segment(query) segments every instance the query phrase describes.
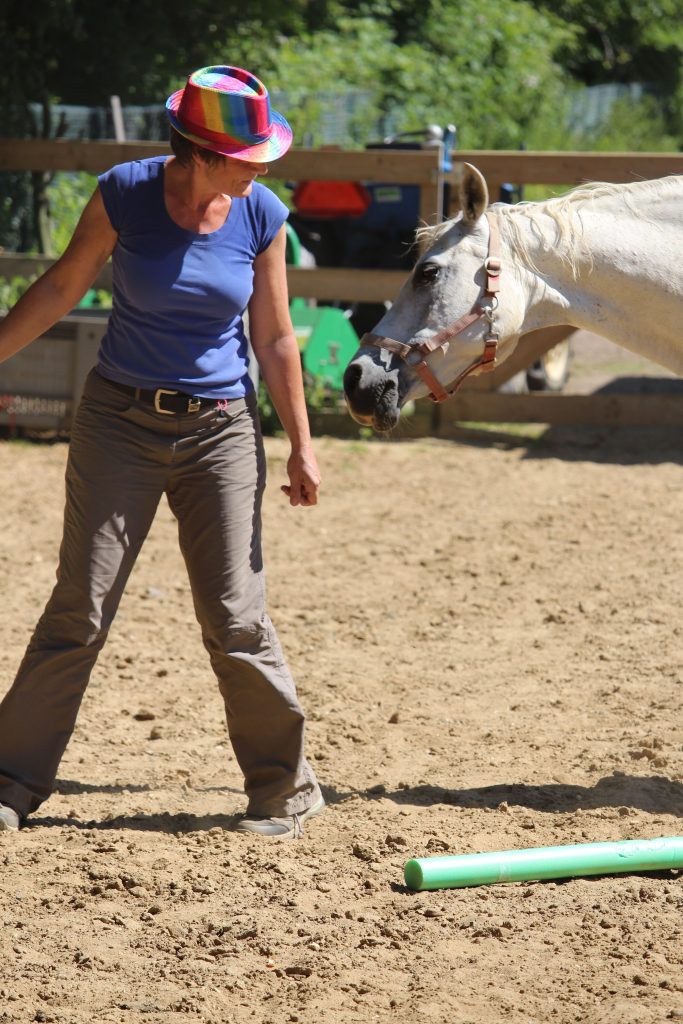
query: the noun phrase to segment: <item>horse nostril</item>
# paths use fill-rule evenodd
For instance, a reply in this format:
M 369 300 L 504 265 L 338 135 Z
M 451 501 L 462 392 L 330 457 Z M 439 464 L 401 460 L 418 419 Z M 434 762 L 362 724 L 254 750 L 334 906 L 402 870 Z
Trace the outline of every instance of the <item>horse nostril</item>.
M 350 395 L 355 392 L 360 382 L 362 375 L 362 367 L 356 363 L 350 363 L 345 370 L 343 378 L 343 384 L 345 392 Z

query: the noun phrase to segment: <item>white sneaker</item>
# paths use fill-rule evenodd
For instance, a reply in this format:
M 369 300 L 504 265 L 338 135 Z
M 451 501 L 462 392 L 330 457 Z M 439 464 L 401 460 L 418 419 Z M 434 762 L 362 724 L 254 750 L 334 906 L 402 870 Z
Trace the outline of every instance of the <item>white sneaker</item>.
M 321 794 L 313 805 L 303 811 L 288 816 L 278 817 L 262 817 L 251 815 L 242 815 L 233 827 L 234 831 L 253 834 L 271 838 L 290 839 L 303 837 L 303 823 L 308 819 L 318 815 L 324 811 L 326 804 Z
M 12 808 L 6 805 L 0 804 L 0 832 L 5 831 L 15 831 L 20 829 L 20 818 L 17 812 Z

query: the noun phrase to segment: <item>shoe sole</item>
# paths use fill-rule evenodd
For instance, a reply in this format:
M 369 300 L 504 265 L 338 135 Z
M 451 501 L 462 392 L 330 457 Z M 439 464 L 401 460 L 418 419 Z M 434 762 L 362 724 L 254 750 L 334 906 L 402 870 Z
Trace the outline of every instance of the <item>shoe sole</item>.
M 240 828 L 239 825 L 232 830 L 238 833 L 245 835 L 259 836 L 261 838 L 283 840 L 289 840 L 294 839 L 296 834 L 294 825 L 287 833 L 271 835 L 251 828 Z M 322 813 L 326 809 L 326 804 L 322 794 L 313 806 L 298 814 L 299 821 L 302 826 L 310 819 Z
M 302 823 L 304 823 L 309 819 L 321 814 L 326 808 L 326 804 L 324 799 L 321 795 L 318 801 L 311 807 L 299 814 L 299 818 Z

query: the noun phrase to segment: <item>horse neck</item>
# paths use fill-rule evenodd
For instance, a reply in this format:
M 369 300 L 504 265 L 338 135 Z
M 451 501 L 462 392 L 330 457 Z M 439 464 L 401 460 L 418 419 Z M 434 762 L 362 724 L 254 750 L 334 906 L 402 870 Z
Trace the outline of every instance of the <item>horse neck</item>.
M 516 247 L 508 232 L 508 258 L 516 268 L 519 281 L 525 295 L 526 311 L 521 333 L 550 326 L 566 324 L 598 333 L 679 373 L 683 373 L 683 344 L 680 333 L 680 324 L 683 317 L 683 284 L 668 269 L 676 266 L 676 251 L 680 249 L 681 227 L 656 217 L 641 218 L 616 197 L 612 203 L 605 200 L 584 206 L 573 213 L 580 222 L 580 236 L 571 253 L 558 241 L 558 223 L 551 215 L 540 209 L 533 221 L 520 210 L 514 212 L 518 237 L 527 253 L 521 264 Z

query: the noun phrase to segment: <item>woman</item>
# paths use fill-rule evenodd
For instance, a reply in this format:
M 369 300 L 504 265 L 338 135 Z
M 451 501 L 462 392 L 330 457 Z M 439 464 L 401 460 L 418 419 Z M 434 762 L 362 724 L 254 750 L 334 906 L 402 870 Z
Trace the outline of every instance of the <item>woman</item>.
M 310 440 L 298 349 L 289 314 L 285 268 L 285 205 L 255 179 L 291 145 L 292 133 L 283 116 L 271 111 L 266 87 L 249 72 L 228 65 L 198 70 L 166 103 L 173 154 L 120 165 L 103 174 L 63 257 L 30 288 L 0 326 L 0 360 L 12 356 L 75 306 L 111 254 L 113 261 L 113 307 L 96 366 L 89 376 L 73 427 L 66 476 L 65 522 L 56 586 L 35 631 L 13 685 L 0 706 L 0 829 L 14 829 L 49 796 L 91 671 L 107 635 L 125 585 L 164 492 L 178 521 L 180 544 L 188 570 L 196 614 L 224 702 L 231 742 L 245 779 L 248 808 L 233 826 L 239 831 L 274 837 L 301 836 L 304 821 L 325 808 L 316 778 L 303 753 L 304 716 L 264 603 L 260 516 L 265 464 L 242 317 L 248 303 L 250 338 L 262 374 L 291 443 L 286 492 L 291 505 L 316 505 L 320 479 Z

